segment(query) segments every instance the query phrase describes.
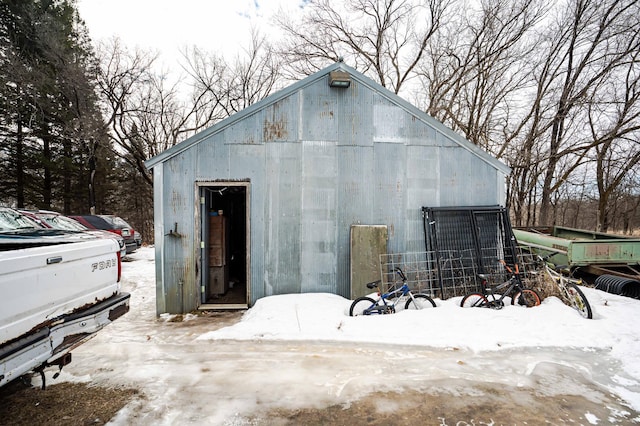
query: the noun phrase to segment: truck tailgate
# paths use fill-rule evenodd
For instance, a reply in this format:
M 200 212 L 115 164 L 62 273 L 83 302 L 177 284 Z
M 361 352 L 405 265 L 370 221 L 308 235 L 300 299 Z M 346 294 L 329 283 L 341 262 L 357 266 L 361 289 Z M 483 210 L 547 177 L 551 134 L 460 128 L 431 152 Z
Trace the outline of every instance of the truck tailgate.
M 111 239 L 95 239 L 97 240 L 59 244 L 0 252 L 0 292 L 3 296 L 2 307 L 0 311 L 0 345 L 44 325 L 54 325 L 57 318 L 63 315 L 68 314 L 108 298 L 118 292 L 118 254 L 119 248 L 117 242 Z
M 41 366 L 57 365 L 61 367 L 71 361 L 71 350 L 95 336 L 97 332 L 124 314 L 129 310 L 130 294 L 121 292 L 109 298 L 88 308 L 63 317 L 52 326 L 41 327 L 36 332 L 28 334 L 17 340 L 0 347 L 0 387 L 5 384 Z

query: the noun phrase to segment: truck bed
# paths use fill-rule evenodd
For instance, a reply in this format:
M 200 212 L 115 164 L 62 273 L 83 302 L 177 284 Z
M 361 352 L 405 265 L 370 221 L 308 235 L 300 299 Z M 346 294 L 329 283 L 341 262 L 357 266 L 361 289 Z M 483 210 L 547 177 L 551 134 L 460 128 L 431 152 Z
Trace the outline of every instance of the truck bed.
M 597 275 L 610 274 L 636 279 L 640 279 L 640 239 L 596 232 L 556 226 L 551 228 L 546 227 L 519 229 L 512 230 L 519 244 L 529 247 L 544 256 L 548 256 L 550 261 L 558 265 L 565 266 L 572 269 L 579 268 L 584 271 Z

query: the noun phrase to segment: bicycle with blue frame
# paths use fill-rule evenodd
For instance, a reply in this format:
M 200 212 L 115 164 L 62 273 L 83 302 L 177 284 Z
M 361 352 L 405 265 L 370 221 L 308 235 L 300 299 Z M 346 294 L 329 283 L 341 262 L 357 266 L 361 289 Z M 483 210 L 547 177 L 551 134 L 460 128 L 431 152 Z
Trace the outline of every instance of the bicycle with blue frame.
M 407 283 L 407 278 L 403 271 L 397 266 L 394 270 L 402 280 L 402 286 L 384 293 L 379 288 L 381 280 L 371 282 L 366 284 L 368 289 L 378 289 L 378 297 L 375 299 L 369 296 L 363 296 L 354 300 L 350 307 L 349 316 L 371 315 L 392 314 L 396 312 L 396 306 L 403 306 L 407 310 L 411 309 L 415 310 L 436 307 L 436 303 L 428 295 L 420 293 L 414 294 L 410 289 Z M 395 283 L 392 288 L 398 286 Z

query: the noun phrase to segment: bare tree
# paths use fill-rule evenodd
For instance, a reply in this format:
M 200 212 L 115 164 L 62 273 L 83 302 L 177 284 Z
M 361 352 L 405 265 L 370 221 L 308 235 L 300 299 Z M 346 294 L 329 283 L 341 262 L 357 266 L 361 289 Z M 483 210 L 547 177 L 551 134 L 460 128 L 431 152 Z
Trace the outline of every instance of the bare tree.
M 502 141 L 502 148 L 494 154 L 500 157 L 503 153 L 514 171 L 509 183 L 509 198 L 518 224 L 550 224 L 555 221 L 554 206 L 557 191 L 564 185 L 569 185 L 572 174 L 588 164 L 593 164 L 592 151 L 605 141 L 603 134 L 615 140 L 632 130 L 637 117 L 627 113 L 625 118 L 618 116 L 625 124 L 615 125 L 617 118 L 597 126 L 596 134 L 584 124 L 590 122 L 590 111 L 609 110 L 599 115 L 599 119 L 611 116 L 611 105 L 621 105 L 610 96 L 628 96 L 629 91 L 620 85 L 612 86 L 630 65 L 635 70 L 638 47 L 638 4 L 614 0 L 605 1 L 576 0 L 567 5 L 558 4 L 544 24 L 536 29 L 535 52 L 525 59 L 526 67 L 532 70 L 530 88 L 520 93 L 530 102 L 520 104 L 517 119 L 510 123 Z
M 620 187 L 620 191 L 623 195 L 619 202 L 621 211 L 619 215 L 614 216 L 614 218 L 618 217 L 619 221 L 616 225 L 616 229 L 622 230 L 623 234 L 632 234 L 635 228 L 640 225 L 640 194 L 638 190 L 640 187 L 640 172 L 636 169 L 631 172 Z
M 144 165 L 144 161 L 175 145 L 185 130 L 193 109 L 188 109 L 179 101 L 180 95 L 177 84 L 167 85 L 167 74 L 156 72 L 154 66 L 157 58 L 155 54 L 139 50 L 131 51 L 123 47 L 119 40 L 115 39 L 99 47 L 100 68 L 98 78 L 98 86 L 101 94 L 105 119 L 105 128 L 115 146 L 113 153 L 116 157 L 119 178 L 128 184 L 119 187 L 119 193 L 111 198 L 107 204 L 112 212 L 116 210 L 133 224 L 136 229 L 140 229 L 148 241 L 152 241 L 153 231 L 152 191 L 153 183 L 151 174 Z M 132 186 L 136 190 L 131 192 Z
M 428 53 L 420 66 L 420 77 L 426 102 L 425 110 L 464 135 L 467 139 L 501 158 L 511 139 L 504 136 L 512 116 L 517 108 L 517 95 L 523 92 L 531 72 L 525 61 L 532 51 L 532 43 L 526 36 L 544 15 L 545 9 L 539 2 L 528 0 L 515 1 L 503 0 L 481 0 L 477 10 L 458 3 L 460 20 L 452 20 L 445 24 L 440 32 L 434 35 L 427 45 Z
M 245 49 L 230 62 L 222 55 L 218 54 L 205 52 L 195 46 L 189 49 L 185 53 L 186 64 L 185 69 L 192 79 L 192 100 L 194 118 L 192 132 L 211 125 L 235 113 L 240 111 L 270 95 L 276 89 L 281 78 L 280 66 L 271 46 L 263 35 L 253 28 L 250 46 Z
M 456 12 L 429 41 L 426 55 L 419 67 L 419 77 L 421 85 L 419 104 L 431 115 L 445 123 L 471 141 L 509 164 L 512 169 L 508 184 L 508 196 L 518 224 L 535 221 L 535 209 L 529 208 L 535 203 L 536 179 L 543 170 L 536 164 L 537 150 L 535 145 L 539 135 L 535 125 L 527 129 L 527 106 L 530 99 L 542 99 L 542 94 L 532 90 L 532 82 L 536 77 L 531 63 L 535 45 L 533 34 L 548 11 L 547 3 L 536 1 L 481 0 L 471 6 L 462 2 L 453 3 Z M 537 118 L 539 110 L 528 113 Z M 522 137 L 528 130 L 529 136 Z
M 121 46 L 120 41 L 114 38 L 110 43 L 101 45 L 99 51 L 101 66 L 98 84 L 104 101 L 103 108 L 110 136 L 119 148 L 116 153 L 138 171 L 148 185 L 152 185 L 151 175 L 143 164 L 145 160 L 162 152 L 177 143 L 182 135 L 192 130 L 188 125 L 190 117 L 194 112 L 196 105 L 187 108 L 180 100 L 180 93 L 177 83 L 167 85 L 168 75 L 156 72 L 154 66 L 158 55 L 138 50 L 132 52 Z
M 592 93 L 588 111 L 590 134 L 595 146 L 595 156 L 597 184 L 599 198 L 598 207 L 598 229 L 604 232 L 608 230 L 611 220 L 610 203 L 614 194 L 619 194 L 623 183 L 640 162 L 640 90 L 640 76 L 639 63 L 640 51 L 636 51 L 630 58 L 625 71 L 621 66 L 617 74 L 617 78 L 605 82 Z
M 321 0 L 308 3 L 300 23 L 282 15 L 277 18 L 277 22 L 287 37 L 278 50 L 287 65 L 287 69 L 293 76 L 308 75 L 324 67 L 327 61 L 335 62 L 342 58 L 362 72 L 370 75 L 382 85 L 398 93 L 406 82 L 414 76 L 416 68 L 426 53 L 427 44 L 446 18 L 450 0 L 431 0 L 421 1 L 399 0 L 348 0 L 344 2 L 333 2 L 329 0 Z
M 598 0 L 574 0 L 560 21 L 558 34 L 562 35 L 554 46 L 553 53 L 558 60 L 552 65 L 556 71 L 550 77 L 549 85 L 555 89 L 551 92 L 555 111 L 548 123 L 548 153 L 542 187 L 542 196 L 540 204 L 540 222 L 549 224 L 552 219 L 550 204 L 552 194 L 566 179 L 567 171 L 558 177 L 558 165 L 565 153 L 590 149 L 593 141 L 586 139 L 584 147 L 576 146 L 575 139 L 570 137 L 574 131 L 571 127 L 578 125 L 579 121 L 569 121 L 579 116 L 575 111 L 584 106 L 594 88 L 603 86 L 603 82 L 618 78 L 618 69 L 629 63 L 630 58 L 640 47 L 637 16 L 640 12 L 638 3 L 619 0 L 602 1 Z

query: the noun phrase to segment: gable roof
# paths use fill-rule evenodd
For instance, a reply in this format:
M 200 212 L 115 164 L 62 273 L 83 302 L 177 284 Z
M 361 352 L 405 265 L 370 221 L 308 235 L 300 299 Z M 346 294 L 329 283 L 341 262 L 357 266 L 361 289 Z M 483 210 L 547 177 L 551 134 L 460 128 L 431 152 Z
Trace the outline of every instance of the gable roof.
M 348 73 L 351 79 L 372 90 L 418 119 L 446 136 L 484 161 L 506 174 L 510 174 L 510 168 L 506 165 L 455 132 L 440 122 L 379 84 L 342 62 L 337 62 L 275 93 L 239 112 L 230 116 L 208 128 L 190 137 L 157 155 L 145 161 L 145 166 L 149 169 L 160 163 L 164 162 L 206 139 L 210 136 L 217 133 L 262 109 L 280 101 L 281 100 L 327 76 L 331 71 L 343 71 Z

